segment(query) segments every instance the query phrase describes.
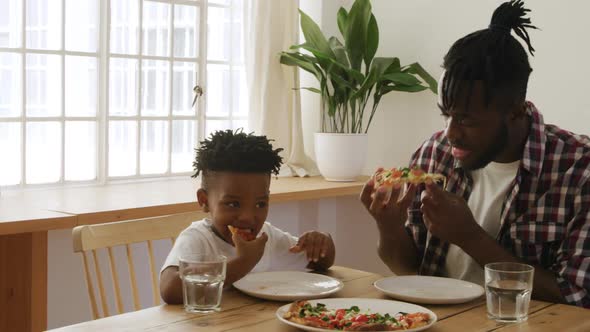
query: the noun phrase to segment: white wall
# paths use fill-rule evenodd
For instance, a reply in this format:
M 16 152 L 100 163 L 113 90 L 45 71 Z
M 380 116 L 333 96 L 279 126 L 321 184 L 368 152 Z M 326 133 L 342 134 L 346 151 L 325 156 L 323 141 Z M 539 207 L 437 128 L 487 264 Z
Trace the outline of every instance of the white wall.
M 532 42 L 537 52 L 531 63 L 534 70 L 530 80 L 529 97 L 544 114 L 547 121 L 578 133 L 590 134 L 590 99 L 585 96 L 590 87 L 586 81 L 590 74 L 590 43 L 585 33 L 590 31 L 590 21 L 585 17 L 590 10 L 590 3 L 583 0 L 570 0 L 566 2 L 529 0 L 526 6 L 532 9 L 531 18 L 543 30 L 531 32 Z M 486 27 L 493 10 L 501 1 L 439 0 L 372 0 L 374 11 L 380 26 L 381 40 L 378 56 L 395 56 L 400 58 L 403 64 L 418 61 L 436 77 L 441 73 L 442 57 L 455 40 L 472 31 Z M 337 263 L 384 274 L 389 272 L 375 254 L 377 235 L 373 222 L 357 201 L 356 197 L 350 197 L 272 205 L 269 219 L 277 226 L 297 234 L 311 228 L 331 232 L 337 247 Z M 434 131 L 442 128 L 435 96 L 429 92 L 406 94 L 394 92 L 384 97 L 370 132 L 370 149 L 366 170 L 367 174 L 378 166 L 404 165 L 415 148 Z M 52 328 L 91 319 L 84 283 L 80 258 L 72 254 L 70 231 L 50 231 L 49 236 L 49 262 L 48 327 Z M 321 24 L 322 28 L 332 34 L 338 33 L 334 14 L 341 5 L 350 8 L 351 0 L 301 0 L 301 7 Z M 313 134 L 319 127 L 319 99 L 309 93 L 302 92 L 302 104 L 306 150 L 308 156 L 313 156 Z M 149 278 L 144 273 L 145 279 L 141 282 L 142 302 L 149 303 Z M 160 243 L 156 251 L 161 263 L 169 248 L 165 243 Z M 302 75 L 301 81 L 305 86 L 316 83 L 308 76 Z

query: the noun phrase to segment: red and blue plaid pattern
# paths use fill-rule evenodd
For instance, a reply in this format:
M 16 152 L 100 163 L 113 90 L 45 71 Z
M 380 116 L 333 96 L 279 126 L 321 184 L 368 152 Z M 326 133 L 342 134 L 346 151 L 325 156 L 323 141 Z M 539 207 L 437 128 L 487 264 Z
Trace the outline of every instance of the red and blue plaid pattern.
M 500 244 L 516 256 L 531 264 L 537 265 L 554 272 L 563 296 L 567 303 L 590 308 L 590 139 L 586 136 L 580 136 L 551 125 L 545 125 L 542 116 L 529 101 L 528 113 L 531 118 L 531 129 L 518 172 L 504 201 L 501 216 L 502 227 L 497 239 Z M 410 166 L 418 166 L 427 172 L 444 174 L 448 178 L 446 190 L 461 195 L 467 202 L 472 188 L 472 180 L 468 172 L 463 170 L 451 154 L 451 147 L 443 132 L 437 132 L 414 153 Z M 449 244 L 429 234 L 423 222 L 420 210 L 420 188 L 409 210 L 409 218 L 405 226 L 413 238 L 422 260 L 419 274 L 443 276 Z

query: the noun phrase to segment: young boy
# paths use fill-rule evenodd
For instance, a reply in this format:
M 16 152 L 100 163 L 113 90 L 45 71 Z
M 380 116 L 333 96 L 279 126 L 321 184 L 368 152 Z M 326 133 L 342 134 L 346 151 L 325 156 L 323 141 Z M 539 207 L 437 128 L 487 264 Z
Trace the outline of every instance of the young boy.
M 271 173 L 278 174 L 282 161 L 279 153 L 283 149 L 273 149 L 267 137 L 226 130 L 213 133 L 210 138 L 203 141 L 197 151 L 196 160 L 193 164 L 196 172 L 193 177 L 201 175 L 201 187 L 197 192 L 198 204 L 212 217 L 193 223 L 179 235 L 161 270 L 160 290 L 163 300 L 169 304 L 182 304 L 182 285 L 178 271 L 178 263 L 180 255 L 190 253 L 211 253 L 225 255 L 228 259 L 227 272 L 225 284 L 229 286 L 250 272 L 258 272 L 276 270 L 301 270 L 308 268 L 315 270 L 326 270 L 333 264 L 335 256 L 335 246 L 329 234 L 313 231 L 307 232 L 297 238 L 265 222 L 268 213 L 269 193 Z M 235 228 L 237 232 L 230 232 L 230 226 Z

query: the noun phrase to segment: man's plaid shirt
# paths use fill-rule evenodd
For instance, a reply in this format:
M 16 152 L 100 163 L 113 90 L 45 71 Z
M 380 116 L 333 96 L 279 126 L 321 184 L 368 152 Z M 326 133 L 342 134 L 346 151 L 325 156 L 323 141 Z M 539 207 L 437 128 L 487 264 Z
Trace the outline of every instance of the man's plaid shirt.
M 498 243 L 518 257 L 529 263 L 553 271 L 563 296 L 568 303 L 590 308 L 590 139 L 586 136 L 578 136 L 552 125 L 545 125 L 542 116 L 532 103 L 528 103 L 528 113 L 531 118 L 531 127 L 519 169 L 503 203 L 501 217 L 502 226 L 497 239 Z M 468 201 L 473 182 L 468 172 L 463 170 L 451 154 L 451 147 L 443 132 L 437 132 L 414 153 L 410 166 L 418 166 L 429 173 L 439 173 L 448 177 L 446 190 L 458 194 Z M 449 244 L 429 234 L 423 222 L 420 210 L 420 191 L 409 208 L 409 218 L 406 224 L 407 230 L 412 237 L 422 259 L 419 274 L 443 276 Z

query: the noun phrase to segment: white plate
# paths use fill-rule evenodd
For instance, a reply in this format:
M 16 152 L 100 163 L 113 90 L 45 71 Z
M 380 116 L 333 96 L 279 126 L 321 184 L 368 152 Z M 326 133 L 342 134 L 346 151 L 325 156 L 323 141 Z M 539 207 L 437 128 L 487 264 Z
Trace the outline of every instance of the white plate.
M 478 298 L 484 294 L 484 288 L 479 285 L 469 282 L 457 279 L 427 276 L 396 276 L 377 280 L 374 284 L 375 287 L 387 295 L 397 299 L 418 303 L 431 304 L 446 304 L 463 303 Z
M 233 284 L 234 287 L 247 294 L 256 297 L 264 299 L 280 301 L 292 301 L 306 299 L 313 299 L 325 297 L 338 291 L 343 288 L 343 283 L 339 280 L 331 277 L 318 274 L 296 271 L 273 271 L 269 272 L 251 273 Z
M 369 310 L 373 313 L 388 314 L 393 315 L 399 312 L 405 312 L 409 313 L 422 312 L 430 314 L 430 324 L 417 328 L 403 331 L 421 331 L 431 327 L 437 321 L 437 317 L 435 313 L 428 309 L 420 306 L 404 302 L 388 300 L 363 298 L 331 298 L 329 299 L 322 299 L 309 301 L 313 306 L 317 303 L 324 303 L 328 309 L 350 308 L 352 306 L 358 306 L 363 313 Z M 335 331 L 332 330 L 301 325 L 285 319 L 283 316 L 289 309 L 292 304 L 288 304 L 281 307 L 276 311 L 276 315 L 279 320 L 284 323 L 303 330 L 316 332 Z

